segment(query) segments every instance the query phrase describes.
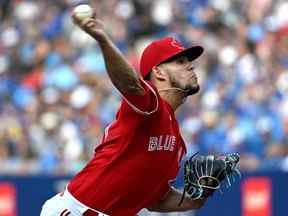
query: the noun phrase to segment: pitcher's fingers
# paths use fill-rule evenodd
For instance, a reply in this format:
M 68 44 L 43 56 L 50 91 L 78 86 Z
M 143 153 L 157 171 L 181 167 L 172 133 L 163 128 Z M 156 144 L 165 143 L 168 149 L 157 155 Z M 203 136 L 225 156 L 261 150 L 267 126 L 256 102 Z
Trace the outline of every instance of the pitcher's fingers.
M 97 22 L 96 24 L 95 20 L 91 19 L 85 19 L 87 20 L 83 20 L 82 25 L 86 28 L 90 28 L 88 29 L 95 28 L 97 26 Z
M 91 18 L 87 18 L 82 20 L 80 20 L 76 18 L 75 20 L 75 24 L 79 26 L 81 28 L 85 30 L 91 28 L 91 26 L 92 28 L 91 23 L 95 23 L 95 20 Z
M 76 13 L 71 12 L 71 15 L 73 23 L 77 25 L 81 25 L 82 20 L 78 18 L 77 17 L 75 14 Z

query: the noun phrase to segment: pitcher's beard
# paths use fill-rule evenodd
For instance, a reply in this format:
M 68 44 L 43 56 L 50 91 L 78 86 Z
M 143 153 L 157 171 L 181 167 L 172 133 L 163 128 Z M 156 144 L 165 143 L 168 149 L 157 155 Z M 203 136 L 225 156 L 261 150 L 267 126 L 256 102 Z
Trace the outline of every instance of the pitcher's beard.
M 198 83 L 194 83 L 194 86 L 193 84 L 189 84 L 185 86 L 181 86 L 177 81 L 176 83 L 176 79 L 171 78 L 171 83 L 172 87 L 173 87 L 183 90 L 184 93 L 185 91 L 186 96 L 189 96 L 198 93 L 200 89 L 200 85 Z
M 184 89 L 187 93 L 186 92 L 187 96 L 188 96 L 196 94 L 198 91 L 199 93 L 200 87 L 197 83 L 197 85 L 191 86 L 188 87 Z

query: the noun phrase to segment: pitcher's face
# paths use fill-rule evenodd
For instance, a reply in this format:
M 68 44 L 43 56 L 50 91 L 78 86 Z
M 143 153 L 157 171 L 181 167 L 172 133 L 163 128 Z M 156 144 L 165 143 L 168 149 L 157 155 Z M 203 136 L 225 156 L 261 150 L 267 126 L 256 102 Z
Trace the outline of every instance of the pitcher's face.
M 198 83 L 197 76 L 194 70 L 193 62 L 189 60 L 190 59 L 186 56 L 181 56 L 174 58 L 170 61 L 162 63 L 162 66 L 167 74 L 171 85 L 171 87 L 179 88 L 184 90 L 187 91 L 187 95 L 192 95 L 196 93 L 200 90 L 200 87 Z

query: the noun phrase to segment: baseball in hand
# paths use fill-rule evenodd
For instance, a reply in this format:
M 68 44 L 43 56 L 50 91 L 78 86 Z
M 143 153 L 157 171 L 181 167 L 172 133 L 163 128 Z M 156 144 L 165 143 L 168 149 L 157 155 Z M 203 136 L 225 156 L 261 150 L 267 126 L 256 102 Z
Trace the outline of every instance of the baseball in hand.
M 82 21 L 83 21 L 88 18 L 92 17 L 93 13 L 93 10 L 90 5 L 86 4 L 82 4 L 77 6 L 76 6 L 73 11 L 73 12 L 78 19 Z

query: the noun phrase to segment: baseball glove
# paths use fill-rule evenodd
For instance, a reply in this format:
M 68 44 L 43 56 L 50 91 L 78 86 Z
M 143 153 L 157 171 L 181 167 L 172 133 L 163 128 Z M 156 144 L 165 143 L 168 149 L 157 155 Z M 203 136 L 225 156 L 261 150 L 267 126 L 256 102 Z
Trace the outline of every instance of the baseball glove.
M 216 190 L 221 189 L 221 184 L 224 179 L 228 180 L 227 181 L 227 187 L 231 185 L 231 176 L 235 181 L 234 174 L 238 174 L 240 178 L 241 176 L 240 171 L 236 167 L 240 159 L 239 154 L 235 153 L 225 155 L 217 156 L 212 155 L 204 156 L 196 155 L 199 153 L 196 153 L 185 162 L 184 167 L 184 189 L 181 200 L 179 205 L 181 205 L 185 196 L 194 200 L 199 199 L 206 198 L 212 195 Z

